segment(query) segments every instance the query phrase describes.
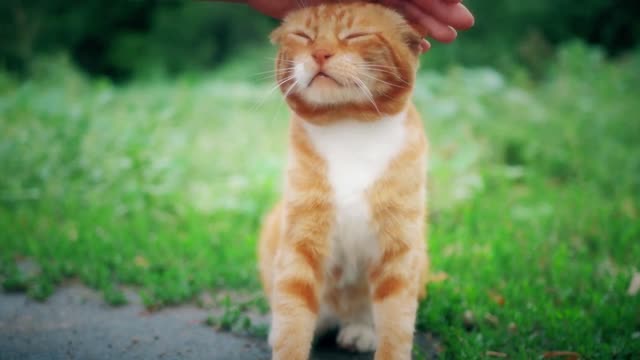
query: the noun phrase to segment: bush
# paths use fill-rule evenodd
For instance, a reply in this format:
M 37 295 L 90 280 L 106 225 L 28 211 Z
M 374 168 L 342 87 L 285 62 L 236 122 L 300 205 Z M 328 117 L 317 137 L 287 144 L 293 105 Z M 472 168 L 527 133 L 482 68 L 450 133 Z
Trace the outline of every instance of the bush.
M 41 54 L 59 51 L 70 52 L 74 61 L 90 73 L 107 75 L 117 79 L 127 78 L 134 73 L 164 72 L 169 74 L 192 69 L 209 69 L 227 60 L 238 48 L 266 43 L 267 32 L 275 25 L 274 21 L 244 6 L 212 2 L 188 1 L 183 2 L 148 0 L 117 2 L 102 0 L 89 0 L 74 2 L 66 0 L 5 0 L 0 3 L 0 64 L 13 71 L 27 72 L 34 58 Z M 505 69 L 521 63 L 536 76 L 543 73 L 556 45 L 577 38 L 605 49 L 608 55 L 617 55 L 636 46 L 640 38 L 640 23 L 633 17 L 640 12 L 640 3 L 629 0 L 612 1 L 602 0 L 585 0 L 578 4 L 569 0 L 544 0 L 529 2 L 468 0 L 466 3 L 476 15 L 476 26 L 453 44 L 439 47 L 428 59 L 427 66 L 442 68 L 454 63 L 466 65 L 489 65 Z
M 90 73 L 107 75 L 116 79 L 128 78 L 133 72 L 154 69 L 173 72 L 197 68 L 202 69 L 214 66 L 227 59 L 235 49 L 259 41 L 263 41 L 275 22 L 243 6 L 201 2 L 161 2 L 150 0 L 142 0 L 131 2 L 115 2 L 104 0 L 89 0 L 78 3 L 61 0 L 9 0 L 0 4 L 0 65 L 12 71 L 24 73 L 29 70 L 34 59 L 45 53 L 68 51 L 76 63 Z
M 161 8 L 153 14 L 149 31 L 125 34 L 115 39 L 107 61 L 120 70 L 126 73 L 141 73 L 149 72 L 149 64 L 155 65 L 154 70 L 172 74 L 187 70 L 200 70 L 210 68 L 227 60 L 234 51 L 243 46 L 265 40 L 275 21 L 265 17 L 257 16 L 249 7 L 237 6 L 232 7 L 201 2 L 169 8 Z

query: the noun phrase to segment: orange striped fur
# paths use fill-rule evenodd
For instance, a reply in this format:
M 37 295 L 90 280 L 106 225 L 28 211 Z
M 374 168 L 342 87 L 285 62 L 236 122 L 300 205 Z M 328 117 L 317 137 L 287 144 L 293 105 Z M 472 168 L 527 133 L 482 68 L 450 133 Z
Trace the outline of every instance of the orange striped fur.
M 260 237 L 259 260 L 261 279 L 272 310 L 270 338 L 274 359 L 296 360 L 308 358 L 314 336 L 332 326 L 339 326 L 338 344 L 353 351 L 375 351 L 375 358 L 393 360 L 410 359 L 418 297 L 424 295 L 428 262 L 425 238 L 426 194 L 426 140 L 419 115 L 410 101 L 417 69 L 420 37 L 398 13 L 379 5 L 356 2 L 307 8 L 291 13 L 272 34 L 272 41 L 279 46 L 276 68 L 279 85 L 293 114 L 289 132 L 289 155 L 283 199 L 265 219 Z

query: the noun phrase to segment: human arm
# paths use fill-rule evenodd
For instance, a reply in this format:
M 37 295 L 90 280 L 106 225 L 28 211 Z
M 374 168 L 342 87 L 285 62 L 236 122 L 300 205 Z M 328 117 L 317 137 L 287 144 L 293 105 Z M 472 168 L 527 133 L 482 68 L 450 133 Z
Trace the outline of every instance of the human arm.
M 446 43 L 454 41 L 457 36 L 457 30 L 464 30 L 473 26 L 474 18 L 470 11 L 458 0 L 375 0 L 381 4 L 396 9 L 402 13 L 422 35 Z M 222 0 L 228 2 L 243 3 L 266 15 L 281 19 L 290 11 L 305 6 L 316 5 L 322 3 L 330 2 L 332 0 Z M 431 46 L 426 40 L 423 45 L 425 51 Z

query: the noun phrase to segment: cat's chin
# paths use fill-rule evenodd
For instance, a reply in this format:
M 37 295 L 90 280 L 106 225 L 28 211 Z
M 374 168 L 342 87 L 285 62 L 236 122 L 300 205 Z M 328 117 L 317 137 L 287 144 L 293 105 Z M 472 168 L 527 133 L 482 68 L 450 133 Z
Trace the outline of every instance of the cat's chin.
M 336 83 L 330 83 L 334 80 L 325 79 L 320 80 L 316 80 L 308 87 L 300 91 L 297 95 L 297 99 L 313 107 L 334 107 L 367 103 L 368 99 L 356 88 L 342 86 Z M 315 82 L 319 82 L 322 81 L 322 83 L 315 84 Z
M 342 87 L 342 86 L 337 80 L 330 76 L 322 72 L 320 72 L 314 76 L 310 82 L 308 87 L 333 88 Z

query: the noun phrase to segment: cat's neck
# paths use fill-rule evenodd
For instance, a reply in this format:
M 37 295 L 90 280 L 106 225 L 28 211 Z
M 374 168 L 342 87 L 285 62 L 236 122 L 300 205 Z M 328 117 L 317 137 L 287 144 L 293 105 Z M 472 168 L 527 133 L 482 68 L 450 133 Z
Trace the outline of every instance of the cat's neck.
M 291 101 L 288 99 L 289 106 L 294 115 L 308 123 L 316 125 L 326 125 L 339 123 L 347 121 L 354 121 L 367 123 L 374 122 L 401 114 L 406 113 L 407 109 L 413 106 L 410 100 L 411 92 L 407 92 L 392 98 L 375 99 L 373 103 L 364 103 L 322 107 L 316 106 L 309 106 L 294 99 Z
M 294 113 L 294 118 L 302 123 L 306 127 L 339 127 L 345 124 L 354 124 L 359 127 L 367 128 L 374 127 L 378 124 L 391 123 L 402 123 L 407 116 L 409 107 L 408 106 L 395 113 L 391 114 L 386 114 L 380 113 L 375 116 L 361 117 L 353 117 L 349 116 L 339 117 L 332 117 L 319 122 L 317 118 L 309 118 L 303 117 L 298 114 Z
M 301 123 L 306 138 L 313 147 L 314 152 L 323 159 L 327 166 L 327 176 L 337 199 L 353 199 L 354 194 L 361 194 L 375 182 L 388 167 L 389 162 L 405 147 L 408 134 L 407 125 L 407 110 L 397 114 L 381 117 L 377 121 L 363 122 L 347 119 L 327 125 L 317 125 L 307 122 Z

